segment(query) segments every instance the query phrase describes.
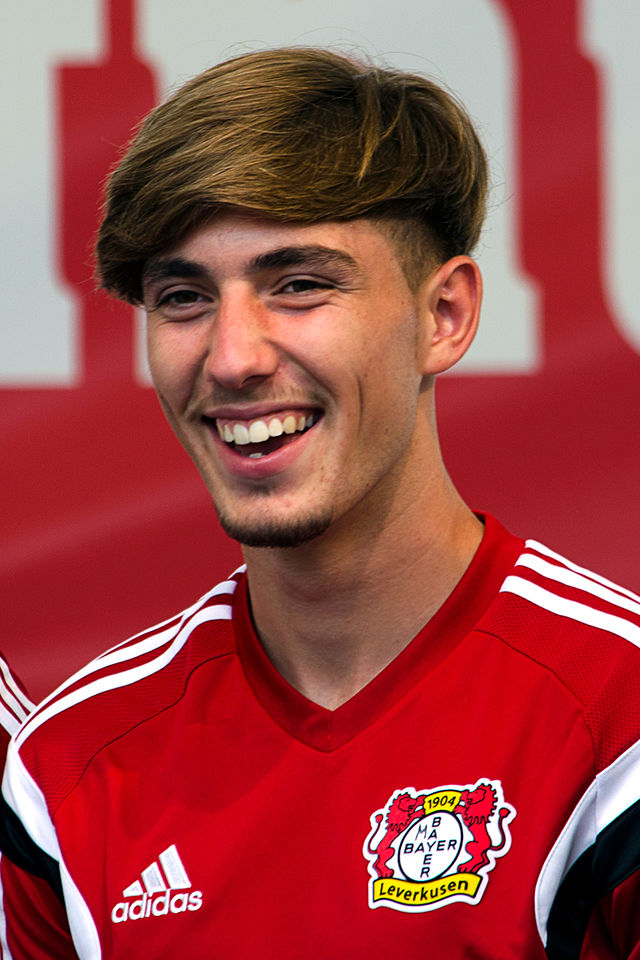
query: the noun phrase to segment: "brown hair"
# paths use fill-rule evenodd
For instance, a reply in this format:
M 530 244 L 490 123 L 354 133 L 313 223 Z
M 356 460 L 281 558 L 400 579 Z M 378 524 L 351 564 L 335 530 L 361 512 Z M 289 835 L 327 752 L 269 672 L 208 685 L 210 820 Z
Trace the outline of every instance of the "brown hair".
M 417 234 L 428 237 L 431 248 L 442 259 L 473 250 L 484 219 L 487 171 L 485 154 L 466 112 L 448 92 L 422 76 L 371 66 L 326 50 L 307 48 L 280 48 L 244 55 L 215 66 L 194 78 L 148 116 L 109 181 L 97 248 L 99 283 L 116 296 L 135 303 L 141 300 L 141 275 L 146 261 L 179 241 L 185 233 L 227 205 L 244 207 L 266 217 L 284 221 L 315 221 L 387 216 L 421 226 Z

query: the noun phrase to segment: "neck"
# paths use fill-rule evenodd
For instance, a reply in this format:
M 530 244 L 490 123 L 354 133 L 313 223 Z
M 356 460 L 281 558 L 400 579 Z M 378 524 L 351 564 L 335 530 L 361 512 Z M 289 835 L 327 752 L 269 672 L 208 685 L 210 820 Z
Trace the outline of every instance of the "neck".
M 370 515 L 337 527 L 301 547 L 282 549 L 249 549 L 245 550 L 253 618 L 260 640 L 276 668 L 305 697 L 329 709 L 335 709 L 362 689 L 398 655 L 437 610 L 459 582 L 482 538 L 482 525 L 461 500 L 443 469 L 434 482 L 422 486 L 421 495 L 403 508 L 390 509 L 382 523 Z

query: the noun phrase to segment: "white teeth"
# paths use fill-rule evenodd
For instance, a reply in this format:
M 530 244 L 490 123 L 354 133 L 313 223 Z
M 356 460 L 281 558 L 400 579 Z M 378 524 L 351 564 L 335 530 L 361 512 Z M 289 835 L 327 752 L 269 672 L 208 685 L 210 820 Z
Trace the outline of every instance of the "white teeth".
M 260 443 L 265 441 L 270 437 L 270 432 L 265 422 L 261 420 L 252 422 L 248 430 L 249 440 L 252 443 Z
M 284 433 L 288 434 L 292 434 L 296 431 L 297 427 L 296 418 L 292 415 L 288 415 L 283 422 L 283 429 Z
M 257 459 L 262 458 L 263 454 L 259 452 L 255 453 L 251 453 L 249 454 L 249 458 L 253 459 Z
M 238 445 L 257 444 L 265 442 L 271 437 L 278 437 L 284 434 L 293 434 L 297 431 L 301 432 L 310 427 L 315 423 L 316 418 L 314 414 L 306 415 L 297 415 L 289 414 L 283 419 L 272 417 L 269 421 L 263 420 L 252 421 L 248 426 L 244 423 L 235 423 L 230 426 L 227 422 L 222 427 L 218 421 L 216 425 L 220 437 L 227 443 L 234 443 Z M 262 454 L 251 454 L 255 457 L 262 456 Z
M 235 423 L 233 427 L 233 440 L 238 445 L 247 445 L 250 441 L 250 437 L 249 430 L 242 424 Z

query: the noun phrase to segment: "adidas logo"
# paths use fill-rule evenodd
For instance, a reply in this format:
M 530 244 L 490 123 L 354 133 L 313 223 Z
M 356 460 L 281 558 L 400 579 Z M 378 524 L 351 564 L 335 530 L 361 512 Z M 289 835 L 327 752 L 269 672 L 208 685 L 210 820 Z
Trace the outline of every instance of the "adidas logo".
M 135 881 L 123 890 L 124 900 L 114 906 L 111 913 L 112 923 L 119 923 L 151 917 L 199 910 L 202 905 L 202 891 L 194 890 L 174 843 L 158 856 L 159 863 L 155 861 L 142 871 L 140 880 Z

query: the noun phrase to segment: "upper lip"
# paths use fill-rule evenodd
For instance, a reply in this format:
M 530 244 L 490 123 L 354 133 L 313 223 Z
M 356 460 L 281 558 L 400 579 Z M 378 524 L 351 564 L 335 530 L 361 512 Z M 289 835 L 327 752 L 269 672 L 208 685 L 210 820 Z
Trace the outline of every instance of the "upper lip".
M 229 405 L 205 409 L 202 416 L 208 419 L 219 419 L 245 421 L 277 416 L 283 412 L 296 411 L 303 413 L 311 413 L 319 410 L 318 406 L 310 403 L 290 402 L 283 401 L 276 403 L 272 402 L 247 405 L 242 407 Z

